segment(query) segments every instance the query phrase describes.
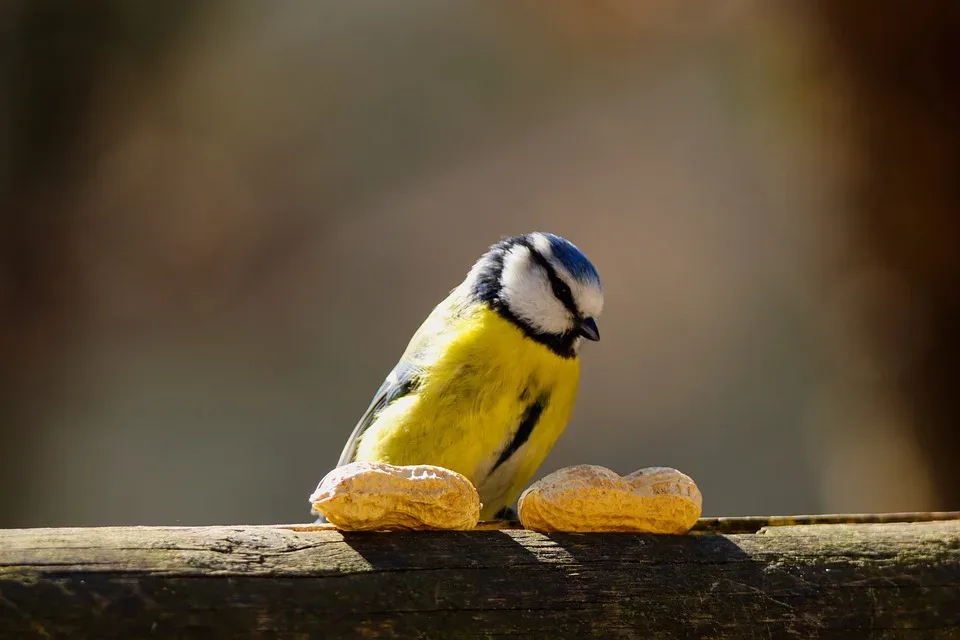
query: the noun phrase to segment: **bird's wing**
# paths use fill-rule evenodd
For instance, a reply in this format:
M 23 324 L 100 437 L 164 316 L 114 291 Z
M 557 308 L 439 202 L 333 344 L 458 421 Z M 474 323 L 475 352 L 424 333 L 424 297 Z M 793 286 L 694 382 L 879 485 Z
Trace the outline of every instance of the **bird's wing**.
M 387 377 L 374 396 L 372 401 L 353 430 L 341 454 L 337 467 L 353 462 L 361 437 L 374 422 L 382 410 L 393 401 L 410 393 L 418 386 L 420 378 L 429 367 L 424 357 L 430 350 L 431 346 L 446 328 L 451 319 L 451 315 L 457 312 L 458 302 L 455 292 L 435 308 L 419 328 L 412 338 L 399 362 Z
M 371 403 L 360 419 L 350 436 L 343 450 L 337 465 L 342 466 L 353 461 L 361 437 L 374 421 L 382 410 L 393 401 L 410 393 L 419 384 L 419 367 L 409 362 L 401 361 L 391 372 L 376 393 Z

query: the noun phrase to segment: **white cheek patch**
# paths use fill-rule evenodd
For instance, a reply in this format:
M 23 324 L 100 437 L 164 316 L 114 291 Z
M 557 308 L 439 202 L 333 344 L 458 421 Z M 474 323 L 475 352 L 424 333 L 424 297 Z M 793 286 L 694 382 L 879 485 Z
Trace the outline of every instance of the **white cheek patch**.
M 573 319 L 570 313 L 555 296 L 546 273 L 533 262 L 528 248 L 519 244 L 505 253 L 501 281 L 501 297 L 509 310 L 532 327 L 544 333 L 561 334 L 573 328 Z

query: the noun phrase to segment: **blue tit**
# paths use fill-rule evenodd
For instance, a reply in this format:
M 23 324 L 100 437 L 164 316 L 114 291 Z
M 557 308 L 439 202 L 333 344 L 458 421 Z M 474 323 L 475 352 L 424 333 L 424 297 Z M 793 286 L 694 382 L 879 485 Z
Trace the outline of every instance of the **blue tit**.
M 573 243 L 555 235 L 538 232 L 505 239 L 493 245 L 474 265 L 463 282 L 436 307 L 412 338 L 399 362 L 386 379 L 351 434 L 337 466 L 357 461 L 381 462 L 396 465 L 434 464 L 460 473 L 471 480 L 480 494 L 482 521 L 502 516 L 518 497 L 566 427 L 574 407 L 580 371 L 579 349 L 583 340 L 599 340 L 597 321 L 604 303 L 598 272 L 586 257 Z

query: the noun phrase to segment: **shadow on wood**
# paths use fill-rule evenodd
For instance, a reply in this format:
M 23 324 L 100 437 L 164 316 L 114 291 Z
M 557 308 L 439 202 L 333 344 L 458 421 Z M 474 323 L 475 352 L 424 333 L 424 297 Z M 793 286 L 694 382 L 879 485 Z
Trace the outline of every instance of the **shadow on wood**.
M 757 534 L 665 536 L 625 534 L 542 534 L 521 530 L 455 532 L 342 534 L 335 531 L 297 531 L 284 527 L 249 527 L 42 529 L 0 531 L 0 636 L 17 638 L 408 637 L 520 637 L 751 638 L 960 638 L 960 521 L 901 524 L 807 525 L 763 528 Z

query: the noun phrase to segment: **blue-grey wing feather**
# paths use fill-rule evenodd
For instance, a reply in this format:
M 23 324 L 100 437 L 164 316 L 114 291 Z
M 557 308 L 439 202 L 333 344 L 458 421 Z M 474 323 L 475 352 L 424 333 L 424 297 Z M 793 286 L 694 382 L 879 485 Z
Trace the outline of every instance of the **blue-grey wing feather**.
M 376 393 L 371 403 L 352 432 L 336 466 L 340 466 L 353 462 L 360 439 L 365 432 L 373 423 L 381 411 L 395 400 L 408 394 L 415 390 L 419 382 L 420 367 L 406 361 L 400 361 L 388 376 Z
M 352 432 L 343 450 L 337 465 L 339 467 L 354 461 L 359 443 L 363 435 L 374 423 L 384 408 L 397 399 L 415 391 L 420 382 L 422 376 L 429 368 L 429 363 L 425 361 L 424 357 L 437 336 L 446 330 L 449 322 L 460 313 L 467 298 L 465 294 L 465 285 L 461 285 L 433 310 L 411 339 L 400 361 L 379 388 L 369 406 L 362 416 Z M 324 516 L 320 515 L 316 522 L 321 523 L 328 522 Z
M 341 466 L 354 461 L 360 440 L 365 432 L 374 423 L 380 412 L 392 402 L 415 391 L 420 382 L 421 377 L 429 368 L 429 362 L 425 362 L 425 355 L 438 336 L 447 330 L 449 322 L 459 314 L 464 300 L 462 292 L 456 289 L 433 310 L 411 339 L 401 359 L 378 390 L 368 408 L 354 429 L 342 453 L 337 466 Z

